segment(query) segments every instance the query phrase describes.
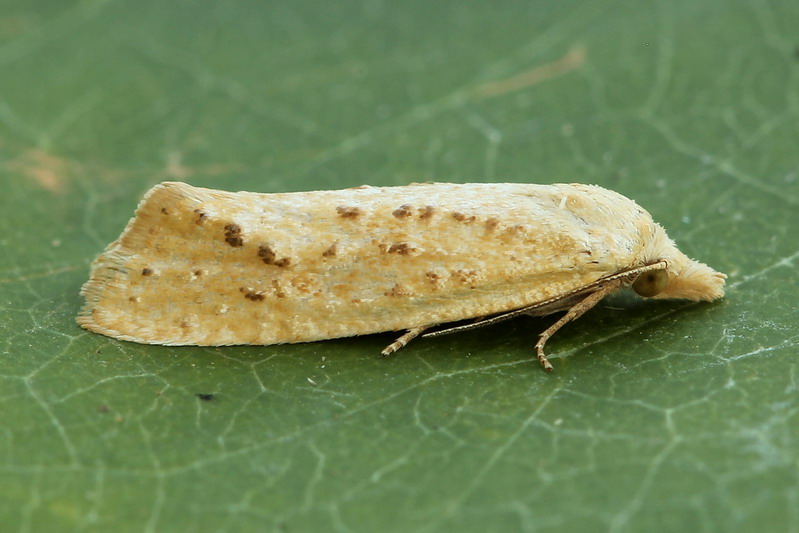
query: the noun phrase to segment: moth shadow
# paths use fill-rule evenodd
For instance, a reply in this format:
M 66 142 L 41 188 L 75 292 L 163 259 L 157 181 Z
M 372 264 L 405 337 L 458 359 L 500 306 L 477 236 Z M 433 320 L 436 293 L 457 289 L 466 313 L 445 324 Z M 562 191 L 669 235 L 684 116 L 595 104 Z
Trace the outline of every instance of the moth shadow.
M 631 364 L 640 364 L 642 357 L 660 358 L 663 350 L 652 348 L 651 341 L 665 339 L 674 334 L 675 326 L 685 322 L 690 330 L 690 317 L 683 316 L 709 312 L 713 304 L 666 300 L 659 301 L 645 300 L 635 295 L 622 293 L 607 298 L 580 318 L 566 324 L 549 339 L 545 347 L 545 353 L 554 363 L 580 359 L 584 356 L 594 357 L 605 354 L 617 357 L 614 364 L 624 363 L 627 356 L 632 357 Z M 563 312 L 541 317 L 521 315 L 502 322 L 444 334 L 435 337 L 415 339 L 399 352 L 410 351 L 424 357 L 433 353 L 437 362 L 444 356 L 449 360 L 464 356 L 479 360 L 484 364 L 528 360 L 537 365 L 535 346 L 541 334 L 561 317 Z M 464 324 L 469 325 L 469 321 L 445 325 L 447 328 Z M 682 334 L 686 331 L 681 325 L 677 330 Z

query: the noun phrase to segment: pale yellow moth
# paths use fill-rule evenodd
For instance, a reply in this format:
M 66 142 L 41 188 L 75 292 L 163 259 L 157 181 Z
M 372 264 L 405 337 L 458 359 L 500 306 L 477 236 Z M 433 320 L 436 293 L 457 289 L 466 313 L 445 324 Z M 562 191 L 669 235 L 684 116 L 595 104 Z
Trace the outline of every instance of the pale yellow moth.
M 553 369 L 542 348 L 554 332 L 598 303 L 607 294 L 628 286 L 643 297 L 712 301 L 723 296 L 724 275 L 683 255 L 649 214 L 632 200 L 602 187 L 578 184 L 463 184 L 431 183 L 394 187 L 365 186 L 341 190 L 268 194 L 211 190 L 168 181 L 148 191 L 121 236 L 94 261 L 89 281 L 81 289 L 86 301 L 77 319 L 84 328 L 122 340 L 161 345 L 219 345 L 296 343 L 390 331 L 406 331 L 382 352 L 389 355 L 432 326 L 473 319 L 470 324 L 442 330 L 448 332 L 485 325 L 523 314 L 539 316 L 562 311 L 567 313 L 541 334 L 536 345 L 537 358 L 547 371 Z

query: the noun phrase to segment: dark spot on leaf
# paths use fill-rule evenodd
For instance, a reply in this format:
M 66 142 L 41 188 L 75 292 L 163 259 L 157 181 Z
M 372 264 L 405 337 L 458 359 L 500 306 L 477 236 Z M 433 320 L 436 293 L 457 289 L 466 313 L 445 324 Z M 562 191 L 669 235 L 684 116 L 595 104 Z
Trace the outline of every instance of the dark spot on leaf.
M 201 210 L 199 209 L 194 209 L 194 212 L 197 216 L 195 222 L 195 223 L 199 225 L 203 224 L 208 217 L 208 215 Z
M 154 271 L 150 268 L 143 268 L 141 272 L 141 275 L 144 276 L 149 276 L 153 275 Z
M 169 215 L 169 214 L 168 210 L 164 207 L 163 206 L 160 210 L 160 212 L 164 215 Z
M 213 393 L 196 393 L 197 398 L 198 398 L 203 401 L 211 401 L 215 399 L 215 394 Z

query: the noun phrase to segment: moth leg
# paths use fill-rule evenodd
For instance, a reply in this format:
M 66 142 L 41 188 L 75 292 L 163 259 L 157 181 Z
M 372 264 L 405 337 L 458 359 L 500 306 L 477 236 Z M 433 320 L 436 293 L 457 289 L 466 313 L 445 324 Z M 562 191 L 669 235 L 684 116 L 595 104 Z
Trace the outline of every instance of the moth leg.
M 563 326 L 567 323 L 578 318 L 597 304 L 602 299 L 607 295 L 622 286 L 623 280 L 615 280 L 602 286 L 571 307 L 559 320 L 540 334 L 539 339 L 535 346 L 537 354 L 537 358 L 547 372 L 553 371 L 553 367 L 545 355 L 544 351 L 544 347 L 548 339 Z
M 385 348 L 381 353 L 383 356 L 387 356 L 397 351 L 409 343 L 413 339 L 418 336 L 428 328 L 428 326 L 421 326 L 410 329 Z

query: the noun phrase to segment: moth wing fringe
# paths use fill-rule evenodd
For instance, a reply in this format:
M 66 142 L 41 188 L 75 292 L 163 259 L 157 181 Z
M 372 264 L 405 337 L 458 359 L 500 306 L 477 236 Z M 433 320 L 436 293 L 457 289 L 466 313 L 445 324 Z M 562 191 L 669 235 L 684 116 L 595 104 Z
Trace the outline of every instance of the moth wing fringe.
M 210 196 L 199 189 L 181 182 L 163 182 L 149 189 L 139 203 L 134 214 L 119 237 L 108 245 L 104 251 L 92 262 L 89 280 L 81 287 L 80 294 L 85 300 L 76 318 L 77 323 L 83 328 L 122 340 L 164 345 L 180 345 L 186 343 L 150 342 L 136 336 L 127 335 L 96 322 L 95 314 L 101 310 L 101 302 L 108 288 L 115 283 L 119 283 L 117 273 L 127 273 L 129 260 L 143 249 L 143 238 L 155 220 L 155 206 L 172 205 L 185 199 L 198 204 Z

